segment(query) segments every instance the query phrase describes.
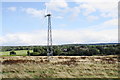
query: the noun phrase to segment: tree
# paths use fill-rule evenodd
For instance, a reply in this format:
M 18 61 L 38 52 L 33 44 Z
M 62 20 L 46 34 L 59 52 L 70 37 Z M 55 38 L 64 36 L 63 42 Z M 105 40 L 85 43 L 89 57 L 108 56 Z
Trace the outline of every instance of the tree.
M 28 49 L 27 54 L 29 57 L 30 55 L 30 53 Z
M 79 54 L 78 52 L 79 56 L 83 56 L 85 52 L 85 50 L 81 49 L 79 49 Z
M 113 47 L 109 47 L 105 49 L 105 54 L 108 55 L 114 55 L 115 53 L 115 49 Z
M 99 51 L 100 54 L 105 54 L 105 52 L 104 47 L 100 46 L 96 46 L 96 47 Z
M 54 47 L 53 54 L 54 56 L 59 55 L 63 52 L 59 49 L 61 48 L 56 47 L 55 49 Z
M 35 55 L 33 54 L 38 55 L 39 53 L 39 56 L 43 56 L 47 55 L 47 52 L 45 48 L 41 47 L 37 47 L 33 49 L 33 51 L 32 55 Z
M 16 55 L 16 52 L 15 51 L 11 51 L 10 54 L 11 55 Z
M 89 51 L 89 55 L 92 55 L 90 56 L 95 55 L 99 55 L 99 50 L 95 48 L 90 48 Z

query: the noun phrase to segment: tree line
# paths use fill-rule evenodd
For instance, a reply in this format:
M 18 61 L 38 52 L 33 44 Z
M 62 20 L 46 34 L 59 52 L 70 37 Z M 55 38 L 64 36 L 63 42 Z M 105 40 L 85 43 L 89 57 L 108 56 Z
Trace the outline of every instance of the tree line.
M 120 44 L 110 44 L 106 45 L 108 44 L 104 45 L 89 45 L 85 44 L 87 45 L 76 44 L 73 44 L 69 45 L 56 45 L 52 47 L 53 52 L 53 56 L 86 56 L 101 55 L 119 55 L 120 53 Z M 1 50 L 2 51 L 10 51 L 14 53 L 14 51 L 19 50 L 27 50 L 27 55 L 30 56 L 45 56 L 47 55 L 47 51 L 48 47 L 46 46 L 3 46 Z M 28 51 L 30 50 L 33 50 L 33 52 Z

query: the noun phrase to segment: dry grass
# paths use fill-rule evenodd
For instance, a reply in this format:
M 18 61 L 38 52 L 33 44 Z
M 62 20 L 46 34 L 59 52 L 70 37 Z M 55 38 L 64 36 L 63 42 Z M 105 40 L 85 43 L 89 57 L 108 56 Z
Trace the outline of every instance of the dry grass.
M 48 57 L 44 56 L 13 56 L 11 57 L 1 57 L 0 60 L 2 63 L 2 77 L 5 78 L 118 78 L 118 71 L 120 72 L 118 68 L 118 63 L 119 65 L 120 61 L 117 56 L 83 56 L 58 56 L 50 57 L 48 61 Z

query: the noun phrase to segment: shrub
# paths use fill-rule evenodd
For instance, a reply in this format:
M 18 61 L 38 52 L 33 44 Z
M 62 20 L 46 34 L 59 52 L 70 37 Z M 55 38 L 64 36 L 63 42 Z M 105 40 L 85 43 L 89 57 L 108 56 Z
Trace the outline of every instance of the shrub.
M 30 56 L 30 53 L 28 49 L 27 54 L 27 56 Z
M 11 51 L 10 54 L 11 55 L 16 55 L 16 52 L 15 51 Z

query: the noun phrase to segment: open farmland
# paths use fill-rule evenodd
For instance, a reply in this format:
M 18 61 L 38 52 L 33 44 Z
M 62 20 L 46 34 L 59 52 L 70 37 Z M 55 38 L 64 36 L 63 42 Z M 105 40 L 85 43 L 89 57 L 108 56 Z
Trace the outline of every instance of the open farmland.
M 28 50 L 17 50 L 13 52 L 16 52 L 16 55 L 10 55 L 10 52 L 12 51 L 6 51 L 0 52 L 0 55 L 3 56 L 27 56 L 27 52 Z M 31 53 L 32 51 L 33 50 L 29 50 Z
M 1 57 L 0 59 L 2 63 L 1 68 L 2 66 L 2 78 L 118 78 L 119 73 L 120 71 L 118 67 L 118 65 L 120 62 L 120 60 L 118 60 L 118 56 L 114 56 L 116 55 L 112 56 L 57 56 L 49 57 L 50 61 L 49 61 L 47 56 L 21 56 Z

